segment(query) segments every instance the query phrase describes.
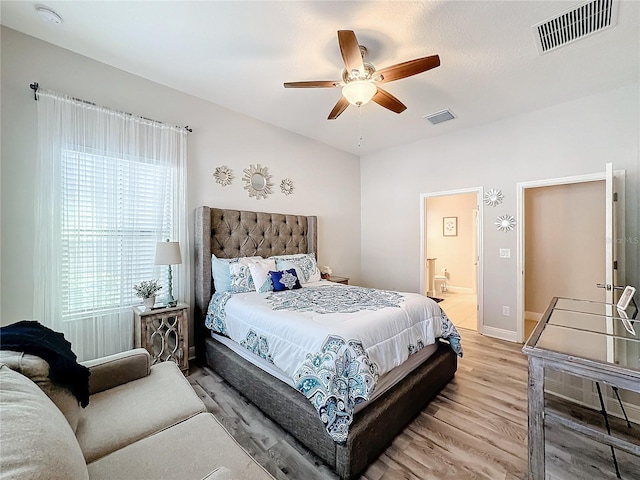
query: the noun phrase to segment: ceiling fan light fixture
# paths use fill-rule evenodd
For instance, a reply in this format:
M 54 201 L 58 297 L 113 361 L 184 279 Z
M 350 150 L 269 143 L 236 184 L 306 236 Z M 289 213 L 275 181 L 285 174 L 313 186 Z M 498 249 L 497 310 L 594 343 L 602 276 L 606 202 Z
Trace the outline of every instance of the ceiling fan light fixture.
M 346 84 L 342 90 L 342 94 L 349 102 L 351 104 L 355 106 L 361 106 L 369 102 L 377 92 L 377 88 L 371 81 L 357 80 Z

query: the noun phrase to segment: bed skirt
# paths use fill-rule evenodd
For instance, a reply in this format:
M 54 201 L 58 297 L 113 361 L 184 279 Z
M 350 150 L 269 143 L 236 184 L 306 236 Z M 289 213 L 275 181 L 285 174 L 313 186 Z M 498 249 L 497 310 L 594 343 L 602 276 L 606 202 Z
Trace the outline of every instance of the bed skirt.
M 314 408 L 304 395 L 247 361 L 216 340 L 206 338 L 206 363 L 238 391 L 246 397 L 266 414 L 329 465 L 344 480 L 354 479 L 388 447 L 393 440 L 438 393 L 454 376 L 457 366 L 457 358 L 448 344 L 439 342 L 439 348 L 431 357 L 382 396 L 354 416 L 345 445 L 337 445 L 328 435 Z

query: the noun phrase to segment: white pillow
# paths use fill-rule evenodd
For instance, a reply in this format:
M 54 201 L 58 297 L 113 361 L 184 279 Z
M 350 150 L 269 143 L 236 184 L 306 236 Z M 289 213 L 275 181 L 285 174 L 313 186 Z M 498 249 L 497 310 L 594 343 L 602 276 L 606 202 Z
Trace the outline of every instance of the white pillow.
M 276 262 L 272 259 L 262 259 L 258 260 L 254 259 L 249 259 L 247 262 L 256 291 L 260 293 L 263 293 L 274 290 L 269 272 L 276 270 Z
M 300 254 L 276 256 L 270 258 L 275 258 L 277 271 L 283 271 L 291 268 L 295 268 L 300 282 L 302 284 L 319 281 L 321 277 L 320 271 L 316 264 L 315 254 L 311 253 L 312 254 Z

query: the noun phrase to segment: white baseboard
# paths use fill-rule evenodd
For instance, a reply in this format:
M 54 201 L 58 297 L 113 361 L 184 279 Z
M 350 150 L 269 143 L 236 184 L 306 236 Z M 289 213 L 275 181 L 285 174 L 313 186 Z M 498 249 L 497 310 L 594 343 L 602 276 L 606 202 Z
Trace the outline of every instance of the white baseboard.
M 193 346 L 189 347 L 189 360 L 192 360 L 196 358 L 195 352 L 195 348 L 196 347 Z
M 535 312 L 533 312 L 525 311 L 525 320 L 531 320 L 537 322 L 541 319 L 543 314 Z
M 474 294 L 475 292 L 473 288 L 465 287 L 461 287 L 449 285 L 447 285 L 447 290 L 448 292 L 457 293 Z
M 482 326 L 482 334 L 488 336 L 516 343 L 519 343 L 517 339 L 517 332 L 488 326 Z

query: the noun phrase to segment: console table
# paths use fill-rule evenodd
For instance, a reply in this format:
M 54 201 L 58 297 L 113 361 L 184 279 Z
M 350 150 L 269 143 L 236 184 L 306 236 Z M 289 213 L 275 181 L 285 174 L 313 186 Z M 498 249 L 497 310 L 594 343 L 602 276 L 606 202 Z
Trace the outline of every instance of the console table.
M 529 480 L 541 480 L 545 478 L 545 424 L 561 426 L 610 447 L 612 459 L 611 469 L 617 471 L 615 449 L 640 457 L 640 433 L 636 429 L 633 435 L 622 435 L 611 430 L 602 398 L 600 384 L 612 386 L 618 396 L 617 388 L 640 393 L 640 370 L 638 353 L 640 346 L 640 322 L 629 321 L 612 305 L 596 302 L 556 297 L 552 301 L 522 351 L 528 355 L 529 374 L 528 389 L 528 440 Z M 606 429 L 572 417 L 545 404 L 545 368 L 591 380 L 597 387 Z M 628 317 L 633 318 L 638 311 L 633 311 Z

